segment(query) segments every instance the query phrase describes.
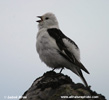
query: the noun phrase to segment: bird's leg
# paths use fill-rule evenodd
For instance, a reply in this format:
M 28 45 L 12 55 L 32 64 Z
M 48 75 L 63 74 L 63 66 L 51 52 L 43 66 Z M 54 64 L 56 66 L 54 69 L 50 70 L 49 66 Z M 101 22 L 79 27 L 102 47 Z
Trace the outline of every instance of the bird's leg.
M 59 73 L 61 73 L 64 68 L 65 67 L 62 67 Z
M 53 71 L 57 68 L 55 66 L 52 71 Z

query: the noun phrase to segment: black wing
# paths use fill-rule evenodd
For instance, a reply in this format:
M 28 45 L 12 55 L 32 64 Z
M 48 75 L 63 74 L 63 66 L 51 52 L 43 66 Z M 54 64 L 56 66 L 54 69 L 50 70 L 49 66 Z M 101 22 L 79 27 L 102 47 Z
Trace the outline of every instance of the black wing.
M 72 53 L 68 50 L 63 41 L 64 37 L 66 39 L 74 45 L 75 45 L 75 46 L 78 50 L 78 47 L 75 42 L 70 39 L 61 32 L 61 30 L 54 28 L 49 29 L 47 30 L 50 36 L 55 39 L 56 42 L 60 50 L 61 51 L 58 51 L 62 56 L 72 63 L 78 66 L 79 67 L 81 67 L 79 68 L 85 71 L 85 72 L 89 74 L 89 73 L 86 68 L 81 64 L 83 63 L 78 62 L 78 61 Z

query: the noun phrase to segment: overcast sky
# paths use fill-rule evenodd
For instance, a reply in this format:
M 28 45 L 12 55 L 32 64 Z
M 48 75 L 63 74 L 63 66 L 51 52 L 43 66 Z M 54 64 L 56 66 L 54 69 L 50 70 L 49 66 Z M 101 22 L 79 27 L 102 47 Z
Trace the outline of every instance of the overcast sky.
M 51 70 L 50 68 L 46 67 L 46 65 L 40 61 L 38 54 L 37 54 L 35 46 L 36 42 L 36 35 L 38 31 L 36 20 L 38 20 L 35 16 L 42 15 L 45 13 L 50 12 L 54 13 L 57 17 L 59 24 L 60 28 L 63 32 L 65 34 L 77 43 L 80 48 L 81 52 L 81 61 L 89 71 L 90 75 L 87 74 L 83 72 L 84 76 L 86 79 L 89 85 L 91 85 L 91 89 L 106 96 L 107 99 L 109 99 L 109 60 L 109 5 L 109 0 L 51 0 L 0 0 L 0 99 L 2 100 L 5 98 L 3 97 L 12 96 L 20 96 L 30 87 L 34 80 L 40 76 L 41 76 L 47 71 Z M 69 75 L 75 83 L 82 82 L 81 79 L 70 71 L 66 69 L 61 73 L 64 73 L 65 75 Z M 57 73 L 60 70 L 56 70 Z

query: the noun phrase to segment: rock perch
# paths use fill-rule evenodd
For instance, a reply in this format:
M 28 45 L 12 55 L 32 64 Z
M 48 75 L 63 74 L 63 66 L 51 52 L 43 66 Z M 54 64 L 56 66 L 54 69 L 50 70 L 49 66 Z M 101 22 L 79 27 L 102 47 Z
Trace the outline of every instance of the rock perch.
M 87 89 L 83 84 L 79 83 L 75 84 L 70 78 L 69 76 L 65 75 L 64 75 L 61 73 L 55 73 L 54 71 L 51 71 L 44 73 L 44 75 L 40 77 L 35 80 L 30 88 L 23 94 L 22 98 L 19 99 L 22 100 L 106 100 L 105 97 L 101 94 L 95 93 L 97 92 L 90 90 L 92 89 Z

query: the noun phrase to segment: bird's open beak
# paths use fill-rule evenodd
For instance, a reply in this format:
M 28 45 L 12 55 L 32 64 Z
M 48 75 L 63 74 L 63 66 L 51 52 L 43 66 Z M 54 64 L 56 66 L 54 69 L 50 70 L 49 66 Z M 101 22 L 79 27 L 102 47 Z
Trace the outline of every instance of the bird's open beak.
M 41 19 L 36 21 L 36 22 L 40 23 L 40 22 L 44 21 L 43 20 L 42 16 L 36 16 Z

